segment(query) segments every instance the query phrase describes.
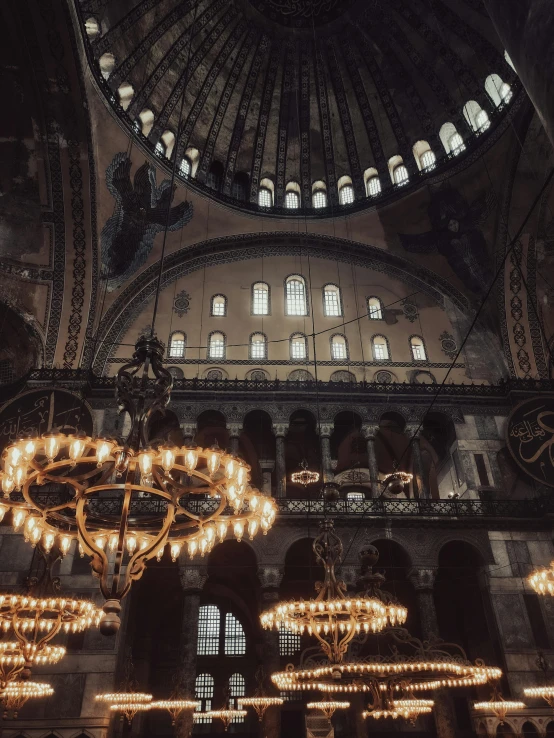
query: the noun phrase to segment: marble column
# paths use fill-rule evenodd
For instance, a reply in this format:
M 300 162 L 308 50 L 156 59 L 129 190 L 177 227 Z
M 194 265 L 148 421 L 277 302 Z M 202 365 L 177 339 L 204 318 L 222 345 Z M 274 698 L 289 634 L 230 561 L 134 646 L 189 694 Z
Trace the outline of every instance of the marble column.
M 275 468 L 275 461 L 271 459 L 259 459 L 259 463 L 262 473 L 262 485 L 261 490 L 264 495 L 268 496 L 272 496 L 272 490 L 271 475 Z
M 274 630 L 262 630 L 262 637 L 263 648 L 262 655 L 262 663 L 265 675 L 265 681 L 264 688 L 267 694 L 273 696 L 278 696 L 278 692 L 271 682 L 271 674 L 280 670 L 279 634 Z M 280 569 L 274 566 L 263 566 L 258 571 L 258 575 L 261 585 L 261 611 L 271 608 L 279 601 L 278 589 L 282 576 Z M 271 707 L 266 710 L 262 722 L 260 734 L 264 738 L 280 738 L 281 724 L 281 712 L 279 708 Z
M 331 464 L 331 460 L 330 437 L 333 431 L 333 426 L 322 425 L 320 428 L 320 444 L 322 465 L 323 479 L 324 483 L 332 481 L 334 477 Z
M 485 5 L 503 45 L 509 55 L 519 77 L 526 90 L 551 141 L 554 146 L 554 98 L 551 91 L 551 82 L 554 69 L 554 62 L 551 52 L 552 38 L 554 34 L 554 19 L 551 0 L 485 0 Z M 501 77 L 506 78 L 508 71 L 497 70 Z
M 375 438 L 378 430 L 378 426 L 362 426 L 362 432 L 367 446 L 368 464 L 370 479 L 372 493 L 372 497 L 378 497 L 381 491 L 379 481 L 379 477 L 377 460 L 375 448 Z
M 285 448 L 285 437 L 288 431 L 288 424 L 274 424 L 273 429 L 276 440 L 276 457 L 275 461 L 276 481 L 276 498 L 282 498 L 286 497 L 286 471 Z
M 180 643 L 180 684 L 182 692 L 187 698 L 194 698 L 195 691 L 197 642 L 198 634 L 198 623 L 201 591 L 207 579 L 207 565 L 191 566 L 186 563 L 186 555 L 182 554 L 179 559 L 181 585 L 184 591 L 184 599 Z M 191 732 L 193 723 L 192 714 L 187 711 L 180 717 L 175 728 L 175 737 L 180 738 L 188 738 Z
M 420 424 L 406 428 L 406 433 L 412 436 L 411 445 L 413 463 L 414 485 L 418 493 L 419 499 L 428 499 L 430 495 L 428 480 L 424 472 L 423 462 L 421 452 L 420 435 L 414 435 Z
M 229 435 L 229 445 L 231 453 L 238 454 L 239 450 L 239 441 L 242 430 L 242 423 L 228 423 L 227 428 Z
M 433 587 L 436 575 L 436 569 L 430 568 L 413 568 L 408 573 L 408 577 L 416 592 L 423 640 L 428 640 L 439 636 L 439 631 L 433 593 Z M 455 730 L 456 720 L 450 695 L 444 690 L 437 690 L 434 694 L 435 705 L 433 711 L 437 734 L 438 738 L 455 738 Z

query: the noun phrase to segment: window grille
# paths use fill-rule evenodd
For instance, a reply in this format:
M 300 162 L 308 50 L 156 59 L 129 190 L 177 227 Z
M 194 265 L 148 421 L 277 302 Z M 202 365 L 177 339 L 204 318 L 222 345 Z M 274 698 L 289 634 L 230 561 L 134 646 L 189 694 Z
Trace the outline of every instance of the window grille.
M 267 351 L 266 352 L 267 345 L 265 336 L 262 334 L 253 334 L 251 341 L 251 359 L 265 359 Z
M 368 195 L 374 197 L 381 193 L 381 185 L 380 180 L 377 176 L 373 176 L 368 179 L 367 184 L 367 191 Z
M 332 359 L 335 360 L 347 359 L 346 341 L 343 336 L 333 336 L 331 346 Z
M 195 696 L 201 703 L 197 710 L 198 711 L 205 712 L 211 710 L 214 691 L 214 678 L 209 674 L 203 673 L 196 676 L 195 689 Z M 213 719 L 202 717 L 197 719 L 197 722 L 202 723 L 211 723 Z
M 293 336 L 291 340 L 291 359 L 296 360 L 301 360 L 306 358 L 306 340 L 304 334 L 298 334 Z
M 296 654 L 300 651 L 301 643 L 301 636 L 285 629 L 279 629 L 279 650 L 281 656 L 292 656 Z
M 382 312 L 381 303 L 378 298 L 370 298 L 368 301 L 368 308 L 369 318 L 373 320 L 382 320 Z
M 404 165 L 398 165 L 394 170 L 393 177 L 394 175 L 394 183 L 400 186 L 405 184 L 409 181 L 409 177 L 407 169 Z
M 197 644 L 197 655 L 206 656 L 218 655 L 219 651 L 220 617 L 220 612 L 218 607 L 214 605 L 207 605 L 199 607 L 198 633 Z
M 220 333 L 215 333 L 211 335 L 209 345 L 209 358 L 214 359 L 220 359 L 225 357 L 225 343 L 223 335 Z
M 305 288 L 304 281 L 300 278 L 296 277 L 292 277 L 287 280 L 286 287 L 286 293 L 287 315 L 292 315 L 305 316 L 307 312 Z
M 388 352 L 386 342 L 383 338 L 376 338 L 373 342 L 373 348 L 374 360 L 379 361 L 388 359 Z
M 347 204 L 353 204 L 355 199 L 354 194 L 354 190 L 352 185 L 344 185 L 339 192 L 339 196 L 340 204 L 344 205 Z
M 226 613 L 225 624 L 225 656 L 241 656 L 245 655 L 246 649 L 246 642 L 244 630 L 242 625 L 232 613 Z
M 423 171 L 429 171 L 435 168 L 436 164 L 436 158 L 434 153 L 430 150 L 423 152 L 420 160 L 421 166 Z
M 271 191 L 267 188 L 264 187 L 259 189 L 258 198 L 258 202 L 259 206 L 264 207 L 272 207 L 272 198 Z
M 294 191 L 287 191 L 285 198 L 285 207 L 289 209 L 294 209 L 299 208 L 300 204 L 300 199 L 298 193 Z
M 185 354 L 185 335 L 182 333 L 174 333 L 171 338 L 169 354 L 170 358 L 183 358 Z
M 237 707 L 238 698 L 245 696 L 245 681 L 244 676 L 238 673 L 233 673 L 229 679 L 229 698 L 230 707 L 236 709 Z M 244 717 L 237 717 L 232 719 L 231 723 L 244 723 Z
M 456 132 L 450 137 L 449 142 L 450 151 L 452 154 L 457 156 L 460 153 L 466 149 L 465 144 L 461 135 Z
M 256 283 L 253 288 L 253 293 L 252 300 L 253 298 L 252 311 L 254 315 L 268 315 L 269 311 L 269 287 L 264 283 Z
M 189 178 L 191 174 L 192 168 L 190 160 L 186 156 L 181 160 L 180 167 L 180 174 L 185 178 Z
M 224 296 L 220 295 L 217 295 L 212 298 L 212 316 L 223 317 L 226 315 L 226 300 Z
M 325 191 L 321 190 L 317 190 L 313 195 L 313 202 L 314 208 L 318 208 L 317 209 L 326 207 L 327 203 L 327 197 Z

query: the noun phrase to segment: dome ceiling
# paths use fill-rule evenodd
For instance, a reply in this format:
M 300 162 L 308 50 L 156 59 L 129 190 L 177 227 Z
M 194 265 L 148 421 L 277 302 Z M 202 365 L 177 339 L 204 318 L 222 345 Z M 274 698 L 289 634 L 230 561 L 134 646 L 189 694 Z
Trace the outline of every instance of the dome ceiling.
M 511 106 L 496 103 L 485 90 L 486 77 L 493 73 L 513 86 L 515 78 L 479 0 L 202 0 L 81 0 L 81 17 L 89 37 L 89 53 L 98 78 L 102 69 L 104 88 L 130 126 L 142 131 L 143 142 L 158 148 L 160 155 L 177 131 L 182 95 L 185 90 L 178 160 L 191 148 L 194 182 L 217 189 L 223 198 L 235 197 L 256 204 L 261 181 L 268 179 L 276 208 L 283 207 L 288 183 L 294 182 L 303 207 L 311 207 L 314 181 L 324 182 L 329 206 L 337 203 L 340 184 L 351 181 L 356 203 L 373 204 L 366 191 L 368 168 L 376 169 L 385 195 L 392 190 L 390 157 L 402 157 L 412 184 L 424 177 L 416 143 L 424 140 L 442 166 L 458 159 L 447 151 L 452 131 L 460 133 L 466 148 L 460 160 L 475 146 L 484 145 Z M 468 100 L 488 113 L 493 125 L 482 135 L 476 134 L 463 112 Z M 440 132 L 445 123 L 453 124 L 447 138 Z

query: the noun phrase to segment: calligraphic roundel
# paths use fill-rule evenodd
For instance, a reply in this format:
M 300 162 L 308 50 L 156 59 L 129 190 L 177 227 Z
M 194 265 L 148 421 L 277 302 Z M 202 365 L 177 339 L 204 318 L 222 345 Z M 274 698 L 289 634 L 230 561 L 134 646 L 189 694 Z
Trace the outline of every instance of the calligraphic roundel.
M 93 429 L 92 413 L 88 404 L 75 394 L 66 390 L 50 388 L 43 388 L 25 392 L 5 404 L 0 410 L 0 452 L 8 445 L 16 440 L 19 434 L 41 435 L 54 427 L 66 434 L 82 431 L 88 435 L 92 435 Z
M 522 402 L 514 409 L 508 419 L 506 435 L 507 446 L 516 462 L 525 472 L 539 482 L 548 486 L 554 487 L 554 397 L 537 397 Z

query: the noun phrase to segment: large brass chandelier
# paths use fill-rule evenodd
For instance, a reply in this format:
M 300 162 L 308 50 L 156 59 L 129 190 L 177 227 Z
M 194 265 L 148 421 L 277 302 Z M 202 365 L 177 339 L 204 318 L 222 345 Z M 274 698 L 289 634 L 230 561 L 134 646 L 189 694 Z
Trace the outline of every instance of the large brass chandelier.
M 208 449 L 192 446 L 177 447 L 166 443 L 150 444 L 149 429 L 151 416 L 167 407 L 172 385 L 172 375 L 161 365 L 165 346 L 154 337 L 140 337 L 131 361 L 119 369 L 115 391 L 121 411 L 130 417 L 130 430 L 125 440 L 62 434 L 54 428 L 40 437 L 22 438 L 5 449 L 2 458 L 3 471 L 1 481 L 5 506 L 12 509 L 12 521 L 16 530 L 23 528 L 27 540 L 33 545 L 39 544 L 48 552 L 56 542 L 62 553 L 69 551 L 73 539 L 77 539 L 81 553 L 90 556 L 93 573 L 99 578 L 101 591 L 106 601 L 100 629 L 105 634 L 113 634 L 119 629 L 121 601 L 135 580 L 140 578 L 149 559 L 161 556 L 167 544 L 175 561 L 184 546 L 191 557 L 207 553 L 230 533 L 239 541 L 247 534 L 251 539 L 259 532 L 267 533 L 276 518 L 275 502 L 250 486 L 250 467 L 235 455 L 223 453 L 217 446 Z
M 341 663 L 351 641 L 356 635 L 380 631 L 388 626 L 406 622 L 407 609 L 393 601 L 386 602 L 372 592 L 376 579 L 364 581 L 362 591 L 349 595 L 346 590 L 346 585 L 336 577 L 335 568 L 341 562 L 343 548 L 341 540 L 334 531 L 333 520 L 327 519 L 320 524 L 321 531 L 314 541 L 313 548 L 316 558 L 324 566 L 324 581 L 316 584 L 318 593 L 315 599 L 284 602 L 261 614 L 261 624 L 266 630 L 273 627 L 297 634 L 315 636 L 327 657 L 334 663 Z
M 438 689 L 481 685 L 500 678 L 501 672 L 498 668 L 486 666 L 481 660 L 471 663 L 459 645 L 446 643 L 437 638 L 424 641 L 413 637 L 406 629 L 394 624 L 390 617 L 384 626 L 375 630 L 375 638 L 389 640 L 389 650 L 370 654 L 358 659 L 345 658 L 346 649 L 356 634 L 364 634 L 366 628 L 354 627 L 347 631 L 353 634 L 344 648 L 336 639 L 329 642 L 318 636 L 326 659 L 319 658 L 311 652 L 298 668 L 290 664 L 285 671 L 274 673 L 271 679 L 280 691 L 318 691 L 336 699 L 351 693 L 367 694 L 369 705 L 363 716 L 377 719 L 385 717 L 415 720 L 419 715 L 432 711 L 432 700 L 426 699 L 424 693 Z M 373 571 L 378 559 L 378 551 L 374 546 L 366 545 L 360 553 L 362 568 L 357 587 L 365 592 L 364 597 L 380 603 L 387 613 L 394 612 L 397 623 L 399 607 L 403 612 L 402 623 L 407 613 L 382 587 L 384 576 Z M 339 549 L 330 523 L 325 521 L 318 545 L 327 548 Z M 332 570 L 333 555 L 326 559 L 320 556 L 326 563 L 326 570 Z M 279 604 L 273 610 L 278 614 L 287 604 Z M 364 618 L 368 611 L 365 607 L 356 614 Z M 311 635 L 318 635 L 312 628 Z M 335 625 L 340 621 L 335 617 Z

